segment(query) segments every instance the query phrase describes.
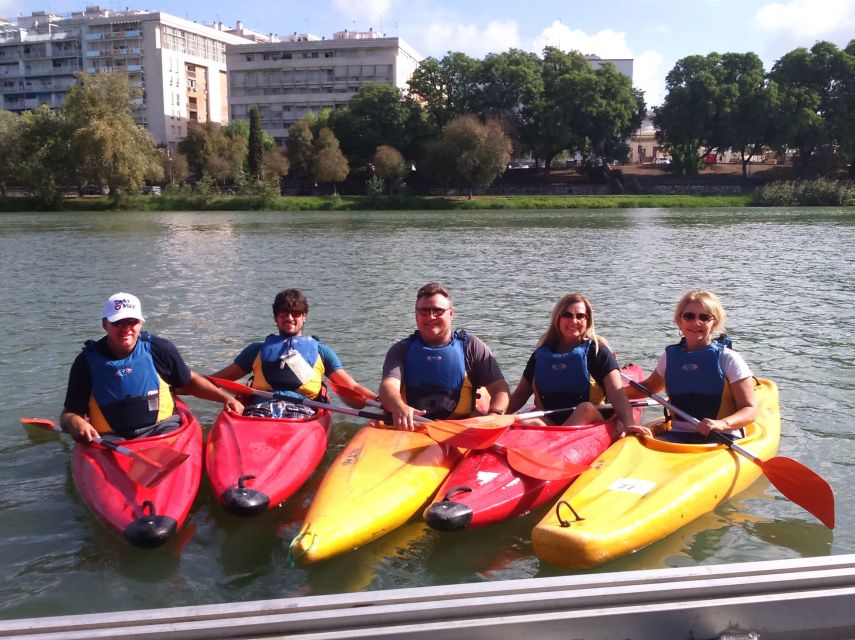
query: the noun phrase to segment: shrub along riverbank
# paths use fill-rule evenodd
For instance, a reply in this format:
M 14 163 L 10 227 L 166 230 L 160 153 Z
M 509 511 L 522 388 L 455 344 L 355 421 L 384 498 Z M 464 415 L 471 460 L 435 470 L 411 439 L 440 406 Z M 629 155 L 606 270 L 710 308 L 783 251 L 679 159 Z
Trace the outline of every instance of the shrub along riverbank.
M 251 210 L 296 211 L 441 210 L 500 209 L 514 210 L 543 209 L 670 208 L 773 206 L 855 206 L 855 182 L 820 178 L 815 180 L 804 180 L 777 182 L 758 188 L 753 193 L 720 195 L 601 195 L 529 196 L 477 196 L 471 199 L 461 196 L 295 196 L 280 197 L 267 195 L 196 195 L 184 192 L 152 196 L 134 196 L 117 203 L 106 197 L 90 198 L 70 198 L 62 201 L 60 209 L 70 211 L 95 211 L 118 210 L 145 211 L 232 211 Z M 0 198 L 0 211 L 15 212 L 38 210 L 36 200 L 24 197 Z
M 267 198 L 260 196 L 224 196 L 198 197 L 182 195 L 165 195 L 161 196 L 141 196 L 130 198 L 118 205 L 106 198 L 76 198 L 63 201 L 62 211 L 102 211 L 114 209 L 140 211 L 230 211 L 253 210 L 292 211 L 444 210 L 500 209 L 514 210 L 541 209 L 667 208 L 706 207 L 741 207 L 751 205 L 751 195 L 702 196 L 698 195 L 620 195 L 598 196 L 479 196 L 470 200 L 465 197 L 417 196 L 383 196 L 379 197 L 359 196 L 294 196 Z M 0 199 L 0 210 L 9 212 L 38 210 L 35 202 L 29 198 L 16 197 Z

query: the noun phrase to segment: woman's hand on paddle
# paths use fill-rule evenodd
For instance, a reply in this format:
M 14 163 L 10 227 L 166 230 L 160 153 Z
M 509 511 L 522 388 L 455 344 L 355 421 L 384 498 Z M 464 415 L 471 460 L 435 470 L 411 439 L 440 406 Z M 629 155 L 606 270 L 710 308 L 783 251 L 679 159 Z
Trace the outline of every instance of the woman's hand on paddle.
M 703 435 L 708 435 L 711 431 L 726 432 L 730 431 L 731 429 L 730 425 L 724 420 L 710 419 L 712 418 L 705 418 L 696 425 L 696 431 Z
M 623 438 L 629 435 L 639 434 L 649 436 L 653 436 L 653 432 L 650 428 L 643 425 L 633 424 L 626 426 L 618 419 L 616 427 L 617 438 Z

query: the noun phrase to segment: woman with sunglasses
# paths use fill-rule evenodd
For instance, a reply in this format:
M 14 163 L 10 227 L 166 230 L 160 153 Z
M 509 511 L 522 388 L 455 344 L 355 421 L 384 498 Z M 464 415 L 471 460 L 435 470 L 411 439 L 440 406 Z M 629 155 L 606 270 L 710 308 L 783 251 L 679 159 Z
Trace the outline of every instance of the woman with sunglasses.
M 580 293 L 571 293 L 562 297 L 553 308 L 549 327 L 537 343 L 536 349 L 529 359 L 519 383 L 511 395 L 508 412 L 516 413 L 534 393 L 536 407 L 549 410 L 576 406 L 570 411 L 552 414 L 547 422 L 538 419 L 527 421 L 529 425 L 563 424 L 568 425 L 594 424 L 607 419 L 594 404 L 606 396 L 612 404 L 620 422 L 617 426 L 617 435 L 633 432 L 649 433 L 645 428 L 636 424 L 622 384 L 617 361 L 606 340 L 595 333 L 594 315 L 589 299 Z
M 717 337 L 712 337 L 725 328 L 726 314 L 719 298 L 711 292 L 695 289 L 685 293 L 675 307 L 674 321 L 682 336 L 679 343 L 666 347 L 655 369 L 643 383 L 650 391 L 658 392 L 665 389 L 672 403 L 702 421 L 696 426 L 673 417 L 670 430 L 657 436 L 661 439 L 676 442 L 701 444 L 716 441 L 709 435 L 712 430 L 742 438 L 742 428 L 756 418 L 757 413 L 752 372 L 740 354 L 732 350 L 730 341 L 723 333 Z M 641 392 L 630 390 L 630 397 L 641 397 Z

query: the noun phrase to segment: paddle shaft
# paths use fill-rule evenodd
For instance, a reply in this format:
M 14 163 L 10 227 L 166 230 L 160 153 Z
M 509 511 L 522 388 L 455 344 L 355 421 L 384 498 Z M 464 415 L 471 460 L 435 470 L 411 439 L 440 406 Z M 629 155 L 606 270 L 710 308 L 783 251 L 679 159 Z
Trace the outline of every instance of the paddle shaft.
M 621 375 L 630 385 L 651 398 L 669 410 L 675 415 L 695 426 L 699 425 L 701 421 L 677 407 L 660 395 L 652 391 L 636 381 L 621 373 Z M 759 463 L 759 459 L 748 451 L 734 442 L 729 438 L 719 431 L 711 430 L 710 432 L 729 447 L 754 462 Z

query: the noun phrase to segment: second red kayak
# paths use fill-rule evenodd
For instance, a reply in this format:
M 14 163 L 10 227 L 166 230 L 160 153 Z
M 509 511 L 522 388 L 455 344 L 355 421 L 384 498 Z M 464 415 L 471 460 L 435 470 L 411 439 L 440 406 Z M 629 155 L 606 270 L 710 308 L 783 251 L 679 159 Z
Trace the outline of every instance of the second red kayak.
M 206 470 L 217 500 L 228 510 L 236 515 L 249 516 L 275 508 L 292 495 L 312 474 L 322 459 L 326 451 L 332 418 L 328 411 L 320 410 L 316 415 L 297 419 L 241 416 L 224 410 L 218 417 L 207 439 L 206 452 Z
M 575 464 L 588 465 L 606 450 L 614 440 L 615 418 L 605 422 L 581 427 L 548 427 L 512 428 L 503 435 L 492 449 L 469 452 L 454 468 L 439 490 L 435 502 L 424 511 L 424 518 L 432 528 L 447 531 L 488 525 L 527 513 L 557 496 L 571 483 L 575 476 L 558 480 L 547 480 L 525 476 L 511 468 L 504 451 L 511 448 L 532 449 Z M 622 370 L 635 379 L 643 379 L 641 368 L 636 365 L 629 365 Z M 642 409 L 633 409 L 635 418 L 639 420 Z
M 142 454 L 163 448 L 189 455 L 186 459 L 153 487 L 140 485 L 132 479 L 131 466 L 138 463 L 131 457 L 119 454 L 103 446 L 95 444 L 86 445 L 76 444 L 72 453 L 72 474 L 78 491 L 84 501 L 101 521 L 134 545 L 145 548 L 157 547 L 165 542 L 181 528 L 187 518 L 200 484 L 202 469 L 202 431 L 196 419 L 183 402 L 176 401 L 176 411 L 182 420 L 180 428 L 167 434 L 121 441 L 123 447 Z

